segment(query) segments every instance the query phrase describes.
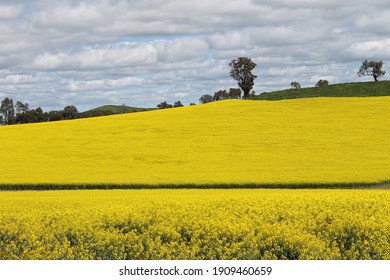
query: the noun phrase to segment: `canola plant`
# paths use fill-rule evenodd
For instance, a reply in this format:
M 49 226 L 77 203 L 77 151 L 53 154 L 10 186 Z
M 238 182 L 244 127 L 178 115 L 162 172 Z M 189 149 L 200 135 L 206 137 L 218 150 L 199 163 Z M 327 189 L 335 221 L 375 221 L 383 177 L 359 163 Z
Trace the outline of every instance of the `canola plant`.
M 22 192 L 0 192 L 0 259 L 96 259 L 133 259 L 138 260 L 161 259 L 228 259 L 307 259 L 366 259 L 390 259 L 390 192 L 385 190 L 276 190 L 258 189 L 224 190 L 114 190 Z
M 367 98 L 314 98 L 274 101 L 229 100 L 194 106 L 87 119 L 0 127 L 0 136 L 2 143 L 0 184 L 204 184 L 246 184 L 357 183 L 390 181 L 390 97 L 371 97 Z

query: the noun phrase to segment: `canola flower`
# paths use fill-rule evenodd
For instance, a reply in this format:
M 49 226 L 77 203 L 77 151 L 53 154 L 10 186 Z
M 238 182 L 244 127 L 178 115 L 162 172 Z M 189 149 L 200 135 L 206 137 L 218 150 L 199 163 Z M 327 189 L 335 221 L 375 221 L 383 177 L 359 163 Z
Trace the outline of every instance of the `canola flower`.
M 0 127 L 0 136 L 2 143 L 0 184 L 225 184 L 266 183 L 273 184 L 284 183 L 341 183 L 378 182 L 390 180 L 390 97 L 373 97 L 369 98 L 314 98 L 274 101 L 253 101 L 235 100 L 221 101 L 209 104 L 155 111 L 79 120 Z
M 0 259 L 134 259 L 138 260 L 157 259 L 348 259 L 390 259 L 390 192 L 385 190 L 282 190 L 252 189 L 230 190 L 119 190 L 20 192 L 0 192 Z

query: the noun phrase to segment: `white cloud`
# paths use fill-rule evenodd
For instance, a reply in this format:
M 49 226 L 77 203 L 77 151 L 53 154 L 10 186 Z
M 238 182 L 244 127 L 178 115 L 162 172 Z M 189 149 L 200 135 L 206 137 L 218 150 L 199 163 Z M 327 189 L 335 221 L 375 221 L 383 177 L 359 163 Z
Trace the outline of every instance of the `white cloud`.
M 12 19 L 18 17 L 21 12 L 22 6 L 20 5 L 8 5 L 0 4 L 0 20 L 3 19 L 3 20 L 6 19 L 7 20 Z
M 353 43 L 348 50 L 353 56 L 358 57 L 363 57 L 369 59 L 379 59 L 377 60 L 386 59 L 390 59 L 390 39 L 386 39 L 382 40 L 379 40 L 360 42 Z
M 127 78 L 115 79 L 100 80 L 82 81 L 72 81 L 68 82 L 68 84 L 66 88 L 70 91 L 74 92 L 87 91 L 103 91 L 112 90 L 112 88 L 118 89 L 126 87 L 141 85 L 144 81 L 142 79 L 133 77 L 125 77 Z
M 60 108 L 69 103 L 89 108 L 112 102 L 155 107 L 157 103 L 166 100 L 171 103 L 182 97 L 184 103 L 196 102 L 201 95 L 214 92 L 222 88 L 237 87 L 236 81 L 230 78 L 228 64 L 231 59 L 241 56 L 249 56 L 258 64 L 254 71 L 258 78 L 255 82 L 255 91 L 260 92 L 288 88 L 291 81 L 298 80 L 302 86 L 312 86 L 317 79 L 326 77 L 333 82 L 348 82 L 357 80 L 356 72 L 363 59 L 383 60 L 386 68 L 390 61 L 390 14 L 387 0 L 360 1 L 316 0 L 311 1 L 303 0 L 151 0 L 147 1 L 135 0 L 65 0 L 61 1 L 41 0 L 2 0 L 0 6 L 0 93 L 15 99 L 29 102 L 32 107 Z
M 79 51 L 66 53 L 62 52 L 53 54 L 51 53 L 45 53 L 37 56 L 34 60 L 31 66 L 39 70 L 56 70 L 93 69 L 97 68 L 100 69 L 120 67 L 129 67 L 150 64 L 156 61 L 157 54 L 155 48 L 149 44 L 122 43 L 118 44 L 101 46 L 86 47 Z

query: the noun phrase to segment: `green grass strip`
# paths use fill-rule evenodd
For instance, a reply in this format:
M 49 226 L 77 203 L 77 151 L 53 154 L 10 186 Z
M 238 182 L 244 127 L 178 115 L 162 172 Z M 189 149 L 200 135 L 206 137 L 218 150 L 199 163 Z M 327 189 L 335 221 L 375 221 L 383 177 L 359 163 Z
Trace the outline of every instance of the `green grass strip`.
M 17 191 L 40 190 L 92 190 L 129 189 L 255 189 L 259 188 L 268 189 L 364 189 L 368 188 L 383 189 L 390 189 L 390 181 L 384 182 L 362 182 L 340 183 L 303 183 L 269 184 L 163 184 L 159 185 L 147 184 L 0 184 L 0 191 Z

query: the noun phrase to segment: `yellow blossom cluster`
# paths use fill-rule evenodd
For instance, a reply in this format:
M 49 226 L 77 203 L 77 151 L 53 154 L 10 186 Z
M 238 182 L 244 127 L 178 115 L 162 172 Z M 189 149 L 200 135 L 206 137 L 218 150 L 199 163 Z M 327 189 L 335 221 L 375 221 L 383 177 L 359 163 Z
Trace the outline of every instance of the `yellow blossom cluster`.
M 231 184 L 348 183 L 390 181 L 390 97 L 371 97 L 367 98 L 314 98 L 273 101 L 227 100 L 202 105 L 78 120 L 0 127 L 0 134 L 2 151 L 0 165 L 0 184 L 226 184 Z
M 23 192 L 0 192 L 0 259 L 135 259 L 139 260 L 154 259 L 385 259 L 390 260 L 390 192 L 385 190 L 295 190 L 263 189 L 199 190 L 193 189 L 160 190 L 114 190 Z

